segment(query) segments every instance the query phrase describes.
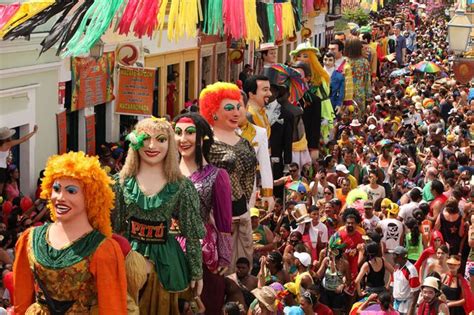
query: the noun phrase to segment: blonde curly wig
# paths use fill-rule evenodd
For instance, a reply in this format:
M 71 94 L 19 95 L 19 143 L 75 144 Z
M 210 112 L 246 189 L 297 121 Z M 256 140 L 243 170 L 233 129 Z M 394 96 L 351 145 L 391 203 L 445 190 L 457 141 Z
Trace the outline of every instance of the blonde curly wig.
M 175 182 L 183 177 L 179 168 L 179 156 L 172 126 L 171 124 L 163 119 L 151 118 L 146 118 L 137 123 L 134 130 L 138 134 L 142 132 L 151 133 L 163 132 L 168 137 L 168 151 L 164 161 L 164 172 L 168 182 Z M 125 163 L 119 175 L 120 179 L 120 184 L 123 184 L 126 178 L 136 176 L 140 166 L 140 159 L 138 151 L 137 151 L 130 147 L 127 156 Z
M 69 178 L 77 180 L 81 182 L 85 198 L 85 203 L 88 219 L 93 228 L 98 230 L 107 237 L 111 236 L 112 232 L 110 216 L 111 210 L 114 206 L 114 200 L 115 196 L 112 189 L 113 181 L 101 167 L 100 163 L 97 157 L 92 157 L 88 156 L 83 152 L 71 152 L 61 155 L 55 155 L 49 158 L 44 172 L 44 176 L 41 186 L 41 198 L 48 199 L 48 207 L 50 210 L 52 220 L 56 221 L 56 214 L 50 198 L 52 194 L 52 187 L 55 181 L 61 178 Z

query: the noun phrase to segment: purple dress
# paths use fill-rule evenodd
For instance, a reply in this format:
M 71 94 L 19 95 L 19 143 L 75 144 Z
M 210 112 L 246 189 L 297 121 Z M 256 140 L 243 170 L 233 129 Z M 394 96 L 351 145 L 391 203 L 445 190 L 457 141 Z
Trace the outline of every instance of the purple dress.
M 224 277 L 213 273 L 221 266 L 229 266 L 232 256 L 232 238 L 231 234 L 232 216 L 232 210 L 231 187 L 229 176 L 225 170 L 209 164 L 194 172 L 189 178 L 193 183 L 198 193 L 200 200 L 200 207 L 202 219 L 206 230 L 206 234 L 202 242 L 203 265 L 207 268 L 203 268 L 203 279 L 204 287 L 201 297 L 206 309 L 206 314 L 221 314 L 224 301 L 225 288 Z

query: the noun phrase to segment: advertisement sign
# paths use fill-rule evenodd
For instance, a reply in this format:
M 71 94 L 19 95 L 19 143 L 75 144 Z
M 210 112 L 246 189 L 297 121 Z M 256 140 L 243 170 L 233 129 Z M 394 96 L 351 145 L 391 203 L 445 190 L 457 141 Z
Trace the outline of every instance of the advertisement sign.
M 67 152 L 67 120 L 66 111 L 64 110 L 61 112 L 56 114 L 57 121 L 58 153 L 59 154 L 63 154 Z
M 113 75 L 115 60 L 115 52 L 109 52 L 104 54 L 99 58 L 97 59 L 90 57 L 83 58 L 79 57 L 74 58 L 72 62 L 72 94 L 71 111 L 73 111 L 100 104 L 112 101 L 114 99 L 113 90 Z
M 116 113 L 136 115 L 152 115 L 153 105 L 153 96 L 155 77 L 155 70 L 153 69 L 136 68 L 128 67 L 120 67 L 119 72 L 119 82 L 118 95 L 116 103 Z
M 92 156 L 96 154 L 95 129 L 95 115 L 85 116 L 86 130 L 86 154 Z

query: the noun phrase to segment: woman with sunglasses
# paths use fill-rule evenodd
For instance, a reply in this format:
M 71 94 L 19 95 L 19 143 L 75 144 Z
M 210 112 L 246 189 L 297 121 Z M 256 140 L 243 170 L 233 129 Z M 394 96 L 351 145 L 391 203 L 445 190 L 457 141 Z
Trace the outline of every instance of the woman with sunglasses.
M 324 188 L 323 194 L 323 198 L 316 201 L 316 204 L 318 208 L 323 209 L 326 203 L 330 201 L 334 198 L 335 190 L 333 186 L 328 186 Z
M 459 272 L 459 270 L 461 263 L 460 257 L 456 255 L 451 255 L 447 262 L 449 272 L 441 276 L 441 290 L 446 297 L 450 315 L 460 315 L 469 314 L 473 309 L 473 297 L 468 283 Z

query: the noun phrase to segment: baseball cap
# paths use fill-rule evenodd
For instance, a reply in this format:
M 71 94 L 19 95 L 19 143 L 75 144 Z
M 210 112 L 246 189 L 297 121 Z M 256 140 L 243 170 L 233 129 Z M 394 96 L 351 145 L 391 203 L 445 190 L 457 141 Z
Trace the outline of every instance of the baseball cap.
M 393 250 L 393 254 L 398 255 L 406 255 L 408 252 L 406 248 L 402 246 L 398 246 Z
M 370 209 L 373 208 L 373 202 L 371 201 L 365 201 L 364 204 L 364 208 Z
M 341 172 L 345 174 L 349 174 L 350 173 L 346 166 L 342 164 L 338 164 L 336 167 L 336 171 L 339 172 Z
M 260 215 L 260 210 L 256 208 L 251 208 L 250 211 L 250 217 L 259 217 Z
M 309 254 L 305 252 L 295 252 L 294 255 L 294 257 L 298 259 L 303 265 L 303 266 L 308 267 L 311 263 L 311 258 L 310 254 Z

